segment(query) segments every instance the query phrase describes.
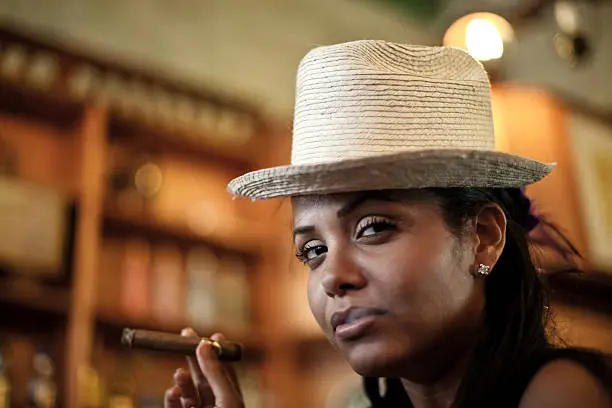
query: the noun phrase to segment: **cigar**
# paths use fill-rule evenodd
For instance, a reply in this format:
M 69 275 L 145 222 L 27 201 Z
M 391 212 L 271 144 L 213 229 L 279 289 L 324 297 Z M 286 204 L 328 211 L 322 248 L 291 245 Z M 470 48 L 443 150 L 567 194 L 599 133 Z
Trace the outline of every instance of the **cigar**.
M 121 344 L 128 348 L 134 348 L 166 352 L 188 356 L 195 356 L 196 349 L 201 341 L 206 341 L 212 346 L 220 361 L 229 362 L 233 362 L 241 360 L 242 354 L 242 347 L 239 343 L 228 341 L 217 341 L 207 338 L 203 338 L 192 336 L 186 336 L 156 331 L 124 328 L 122 333 Z

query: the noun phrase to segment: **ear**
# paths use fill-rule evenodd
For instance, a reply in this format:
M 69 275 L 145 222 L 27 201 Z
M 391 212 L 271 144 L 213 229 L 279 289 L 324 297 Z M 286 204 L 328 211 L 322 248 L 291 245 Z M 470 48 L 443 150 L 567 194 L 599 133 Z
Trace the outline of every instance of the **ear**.
M 474 220 L 476 233 L 475 236 L 476 241 L 475 250 L 475 260 L 474 271 L 481 264 L 487 265 L 492 269 L 500 257 L 505 244 L 507 219 L 502 209 L 497 204 L 488 204 L 481 209 Z

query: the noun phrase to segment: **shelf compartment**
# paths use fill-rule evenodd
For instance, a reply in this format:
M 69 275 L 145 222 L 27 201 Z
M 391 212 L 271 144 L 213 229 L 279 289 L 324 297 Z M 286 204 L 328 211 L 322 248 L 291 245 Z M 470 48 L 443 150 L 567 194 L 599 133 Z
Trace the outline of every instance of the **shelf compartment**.
M 32 311 L 64 315 L 69 311 L 70 298 L 69 288 L 48 284 L 29 277 L 13 276 L 2 276 L 0 279 L 0 286 L 2 289 L 0 292 L 0 303 L 14 306 Z
M 255 255 L 259 253 L 262 243 L 267 241 L 259 235 L 265 234 L 260 226 L 254 223 L 246 222 L 247 226 L 244 233 L 239 234 L 232 230 L 224 230 L 211 234 L 201 234 L 191 228 L 187 224 L 163 219 L 145 213 L 139 214 L 129 214 L 121 211 L 111 206 L 106 206 L 104 213 L 104 230 L 107 235 L 121 235 L 130 234 L 146 236 L 153 240 L 162 241 L 167 241 L 183 245 L 206 245 L 247 255 Z
M 65 127 L 71 127 L 81 119 L 84 108 L 83 105 L 75 101 L 63 97 L 57 96 L 50 92 L 43 92 L 12 82 L 6 80 L 0 79 L 0 111 L 19 116 L 24 116 L 29 118 L 33 118 Z

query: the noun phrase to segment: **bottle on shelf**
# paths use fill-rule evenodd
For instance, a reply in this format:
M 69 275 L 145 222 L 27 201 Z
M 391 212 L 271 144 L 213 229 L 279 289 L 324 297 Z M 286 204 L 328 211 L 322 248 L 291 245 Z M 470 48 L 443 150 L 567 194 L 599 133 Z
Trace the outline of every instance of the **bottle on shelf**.
M 28 408 L 54 408 L 57 403 L 57 386 L 55 378 L 55 366 L 53 361 L 44 346 L 39 346 L 33 358 L 33 366 L 34 372 L 28 387 Z
M 0 346 L 0 408 L 9 408 L 11 404 L 10 405 L 11 391 L 11 385 L 9 376 L 8 371 L 6 356 L 4 352 L 4 348 Z
M 104 403 L 103 398 L 103 383 L 96 369 L 90 365 L 84 365 L 79 368 L 78 374 L 79 386 L 81 390 L 81 394 L 83 399 L 83 404 L 84 408 L 102 408 Z
M 135 388 L 134 379 L 131 373 L 131 359 L 122 355 L 116 359 L 117 364 L 111 375 L 112 376 L 109 382 L 109 390 L 107 408 L 136 408 L 135 397 Z

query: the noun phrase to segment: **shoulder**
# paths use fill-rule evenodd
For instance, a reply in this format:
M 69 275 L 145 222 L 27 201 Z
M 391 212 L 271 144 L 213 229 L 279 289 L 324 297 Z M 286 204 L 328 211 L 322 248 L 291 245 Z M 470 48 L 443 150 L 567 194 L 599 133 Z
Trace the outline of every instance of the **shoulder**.
M 542 407 L 575 408 L 589 407 L 596 408 L 612 408 L 612 396 L 609 389 L 605 387 L 603 382 L 582 364 L 572 359 L 562 358 L 548 362 L 539 369 L 527 387 L 518 408 L 538 408 Z

